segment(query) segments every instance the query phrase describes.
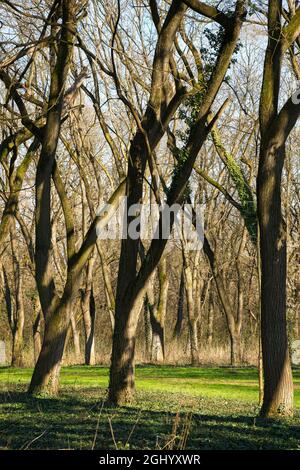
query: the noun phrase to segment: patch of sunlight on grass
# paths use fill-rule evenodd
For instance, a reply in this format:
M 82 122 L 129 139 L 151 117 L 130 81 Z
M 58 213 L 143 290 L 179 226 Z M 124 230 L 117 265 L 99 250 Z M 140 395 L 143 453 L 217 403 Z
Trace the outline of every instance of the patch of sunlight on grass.
M 137 389 L 142 391 L 163 392 L 191 395 L 196 397 L 200 396 L 218 398 L 225 398 L 229 400 L 238 400 L 251 402 L 256 404 L 258 394 L 257 369 L 249 368 L 187 367 L 165 366 L 136 366 L 136 381 Z M 109 368 L 104 366 L 71 366 L 61 368 L 61 380 L 62 390 L 69 387 L 82 388 L 107 388 Z M 0 370 L 0 386 L 8 389 L 14 385 L 25 385 L 29 383 L 32 372 L 31 368 L 22 369 L 3 367 Z M 300 369 L 295 369 L 294 373 L 295 393 L 295 406 L 300 408 Z

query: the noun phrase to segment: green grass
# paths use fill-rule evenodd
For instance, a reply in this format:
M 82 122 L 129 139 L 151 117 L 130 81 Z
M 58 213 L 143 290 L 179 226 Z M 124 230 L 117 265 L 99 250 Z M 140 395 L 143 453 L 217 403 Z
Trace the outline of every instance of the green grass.
M 105 405 L 106 388 L 108 381 L 108 369 L 104 367 L 73 366 L 61 369 L 61 395 L 57 398 L 28 398 L 25 391 L 32 373 L 31 369 L 0 368 L 0 447 L 5 449 L 38 448 L 65 448 L 78 449 L 128 447 L 132 448 L 157 449 L 167 446 L 175 448 L 180 447 L 184 434 L 187 438 L 186 448 L 198 449 L 300 449 L 300 369 L 294 371 L 296 412 L 294 419 L 279 421 L 265 421 L 257 418 L 257 373 L 256 369 L 204 368 L 160 366 L 139 366 L 136 370 L 137 397 L 134 403 L 129 407 L 113 408 Z

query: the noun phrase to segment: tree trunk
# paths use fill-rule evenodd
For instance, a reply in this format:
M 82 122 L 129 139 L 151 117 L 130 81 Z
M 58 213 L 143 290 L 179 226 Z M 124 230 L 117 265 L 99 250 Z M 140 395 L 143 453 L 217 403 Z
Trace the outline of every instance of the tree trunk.
M 240 333 L 234 332 L 230 332 L 231 355 L 231 366 L 235 367 L 241 364 L 241 338 Z
M 75 362 L 76 364 L 80 364 L 80 358 L 81 354 L 80 347 L 80 335 L 77 324 L 76 317 L 76 313 L 74 310 L 71 314 L 71 321 L 70 321 L 72 332 L 74 348 L 75 358 Z
M 24 314 L 23 299 L 22 304 L 18 306 L 16 313 L 17 317 L 13 334 L 12 360 L 11 367 L 23 367 L 24 363 L 23 362 L 23 351 L 24 347 L 23 343 L 24 323 L 25 317 L 24 319 Z
M 190 265 L 191 261 L 183 249 L 184 263 L 185 286 L 187 303 L 187 308 L 189 328 L 189 336 L 191 351 L 191 361 L 192 365 L 199 365 L 198 335 L 198 315 L 196 311 L 195 305 L 194 292 L 194 285 L 192 271 Z M 200 291 L 196 293 L 200 298 Z
M 12 360 L 11 365 L 14 367 L 23 367 L 23 340 L 25 317 L 24 313 L 23 290 L 23 277 L 22 268 L 20 262 L 18 258 L 18 247 L 16 243 L 15 225 L 13 225 L 10 232 L 11 240 L 11 246 L 13 261 L 13 269 L 15 304 L 15 308 L 13 314 L 12 336 L 13 336 L 12 356 Z
M 176 323 L 174 331 L 174 337 L 178 339 L 180 335 L 182 327 L 184 308 L 184 300 L 185 288 L 184 273 L 184 269 L 182 269 L 181 272 L 179 290 L 178 299 L 177 314 Z
M 191 362 L 193 366 L 195 366 L 199 365 L 199 359 L 198 338 L 198 323 L 197 319 L 194 319 L 189 322 L 190 339 L 191 349 Z
M 130 305 L 123 305 L 124 308 L 116 309 L 115 320 L 115 326 L 113 340 L 113 345 L 110 372 L 109 401 L 114 404 L 119 405 L 131 402 L 135 391 L 134 373 L 135 367 L 134 362 L 136 329 L 138 317 L 144 299 L 141 299 L 135 307 L 130 308 Z
M 281 212 L 281 184 L 280 180 L 281 170 L 277 168 L 277 175 L 274 169 L 274 184 L 270 176 L 270 167 L 276 168 L 275 159 L 284 161 L 280 152 L 276 155 L 270 148 L 261 158 L 258 179 L 258 214 L 260 226 L 261 285 L 261 332 L 264 380 L 264 397 L 261 412 L 262 416 L 292 415 L 293 411 L 293 386 L 287 335 L 286 313 L 286 231 Z
M 89 291 L 85 291 L 82 301 L 82 310 L 84 323 L 85 333 L 85 365 L 93 365 L 96 363 L 95 354 L 95 340 L 94 336 L 95 332 L 95 303 L 92 286 L 91 286 Z
M 30 394 L 36 395 L 40 394 L 51 395 L 57 395 L 59 388 L 59 376 L 66 338 L 70 320 L 67 307 L 59 305 L 52 315 L 45 319 L 45 329 L 43 342 L 41 351 L 34 370 L 28 392 Z
M 144 300 L 144 319 L 145 339 L 145 358 L 147 362 L 149 362 L 151 358 L 151 353 L 152 335 L 152 331 L 150 315 L 151 315 L 150 310 L 151 312 L 151 306 L 149 305 L 149 301 L 147 295 L 146 296 Z
M 167 303 L 168 290 L 169 282 L 167 276 L 167 269 L 166 258 L 163 258 L 160 263 L 158 267 L 159 285 L 159 298 L 157 307 L 152 308 L 150 316 L 152 329 L 152 343 L 151 360 L 156 363 L 163 363 L 164 359 L 165 352 L 164 335 L 164 326 L 166 313 Z
M 281 209 L 281 197 L 282 175 L 285 158 L 285 146 L 289 135 L 300 115 L 300 107 L 294 103 L 291 97 L 278 113 L 279 93 L 283 58 L 286 50 L 291 46 L 298 36 L 297 28 L 296 34 L 286 35 L 282 28 L 282 1 L 270 0 L 268 11 L 268 45 L 265 52 L 264 73 L 260 99 L 260 107 L 259 111 L 261 139 L 257 183 L 257 208 L 260 236 L 261 284 L 261 333 L 264 379 L 264 396 L 261 411 L 261 415 L 265 417 L 279 416 L 289 416 L 293 414 L 293 384 L 289 353 L 286 320 L 286 287 L 287 265 L 287 244 L 286 225 L 283 219 Z
M 208 318 L 207 337 L 207 343 L 209 347 L 211 347 L 213 340 L 213 334 L 214 314 L 214 304 L 211 293 L 210 294 L 209 298 L 208 313 Z
M 42 338 L 42 314 L 38 297 L 34 300 L 34 318 L 35 318 L 32 329 L 33 333 L 34 356 L 34 360 L 35 362 L 36 363 L 41 350 Z

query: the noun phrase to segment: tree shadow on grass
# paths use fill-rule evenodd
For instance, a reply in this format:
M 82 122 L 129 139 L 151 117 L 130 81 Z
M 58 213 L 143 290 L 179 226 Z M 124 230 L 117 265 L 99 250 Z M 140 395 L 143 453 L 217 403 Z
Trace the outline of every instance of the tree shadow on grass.
M 167 401 L 163 410 L 154 410 L 151 401 L 144 400 L 142 409 L 136 406 L 113 408 L 105 404 L 105 392 L 93 389 L 82 392 L 70 391 L 56 398 L 30 398 L 24 391 L 0 392 L 0 411 L 1 415 L 0 434 L 0 445 L 2 449 L 102 449 L 125 448 L 127 443 L 130 449 L 144 449 L 179 448 L 185 437 L 187 438 L 186 449 L 294 449 L 299 448 L 300 431 L 298 419 L 290 422 L 257 420 L 253 416 L 231 415 L 230 407 L 214 412 L 182 412 L 166 411 Z

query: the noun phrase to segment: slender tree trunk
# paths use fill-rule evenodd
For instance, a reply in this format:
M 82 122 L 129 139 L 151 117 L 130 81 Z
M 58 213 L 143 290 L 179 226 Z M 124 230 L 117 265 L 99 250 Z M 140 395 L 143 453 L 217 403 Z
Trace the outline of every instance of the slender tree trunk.
M 191 361 L 193 365 L 199 365 L 198 335 L 198 317 L 195 311 L 195 305 L 193 283 L 192 274 L 190 266 L 186 256 L 185 257 L 185 267 L 184 271 L 185 275 L 185 284 L 187 303 L 188 320 L 189 324 L 189 329 L 191 352 Z M 200 292 L 196 294 L 200 296 Z
M 212 298 L 212 294 L 210 292 L 209 298 L 208 313 L 208 317 L 207 336 L 207 343 L 210 348 L 212 345 L 213 339 L 213 335 L 214 315 L 214 303 Z
M 230 335 L 231 353 L 231 366 L 235 367 L 241 364 L 241 336 L 239 332 L 234 332 L 230 331 Z
M 178 339 L 180 335 L 182 327 L 184 308 L 184 300 L 185 288 L 184 273 L 184 269 L 182 268 L 181 272 L 179 290 L 178 299 L 177 314 L 176 323 L 174 331 L 174 337 Z
M 23 290 L 23 276 L 21 264 L 18 258 L 18 247 L 16 242 L 15 225 L 13 225 L 10 232 L 12 256 L 13 260 L 13 271 L 14 284 L 15 304 L 15 308 L 13 314 L 13 318 L 12 333 L 13 337 L 12 356 L 12 360 L 11 365 L 14 367 L 23 367 L 23 341 L 25 317 L 24 313 Z
M 230 338 L 231 350 L 231 365 L 238 365 L 235 361 L 240 360 L 240 339 L 241 317 L 241 306 L 240 304 L 241 300 L 239 297 L 239 304 L 237 318 L 235 318 L 235 313 L 233 309 L 225 287 L 224 280 L 222 275 L 218 269 L 216 265 L 215 259 L 215 255 L 206 237 L 204 237 L 204 244 L 203 246 L 206 257 L 207 256 L 216 286 L 221 305 L 225 314 Z
M 199 365 L 199 357 L 198 336 L 198 321 L 195 319 L 189 322 L 190 339 L 191 349 L 191 362 L 193 366 Z
M 74 348 L 75 358 L 75 362 L 76 364 L 80 364 L 80 358 L 81 354 L 80 347 L 80 335 L 76 319 L 76 311 L 72 311 L 70 321 L 71 326 Z
M 42 315 L 40 309 L 35 316 L 35 320 L 33 324 L 33 336 L 34 354 L 34 358 L 35 364 L 37 360 L 41 350 L 42 340 Z
M 150 315 L 151 307 L 149 303 L 148 297 L 147 294 L 144 300 L 144 319 L 145 339 L 145 358 L 147 362 L 149 362 L 151 358 L 151 353 L 152 335 L 152 331 Z
M 93 365 L 96 363 L 95 352 L 95 303 L 92 286 L 90 286 L 90 289 L 85 291 L 82 302 L 82 310 L 84 323 L 85 333 L 85 365 Z
M 152 331 L 152 344 L 151 361 L 158 363 L 163 363 L 164 359 L 165 352 L 164 331 L 164 326 L 166 314 L 167 304 L 168 289 L 169 283 L 167 276 L 167 269 L 166 258 L 163 258 L 160 263 L 158 267 L 159 285 L 159 298 L 157 307 L 152 309 L 150 317 L 151 321 Z
M 24 347 L 23 343 L 24 325 L 25 320 L 24 311 L 23 299 L 22 286 L 22 279 L 20 276 L 19 282 L 20 286 L 18 288 L 16 314 L 16 318 L 15 325 L 13 333 L 13 337 L 12 360 L 12 367 L 23 367 L 23 351 Z

